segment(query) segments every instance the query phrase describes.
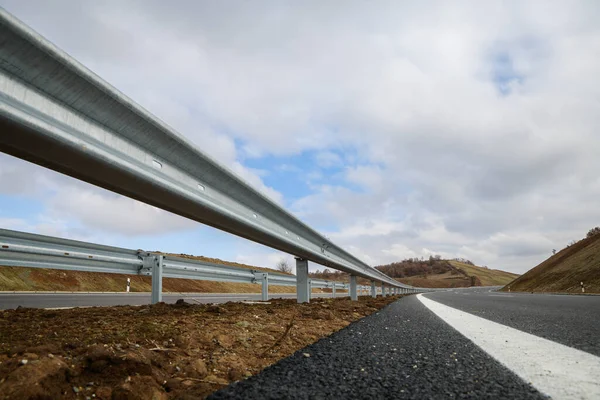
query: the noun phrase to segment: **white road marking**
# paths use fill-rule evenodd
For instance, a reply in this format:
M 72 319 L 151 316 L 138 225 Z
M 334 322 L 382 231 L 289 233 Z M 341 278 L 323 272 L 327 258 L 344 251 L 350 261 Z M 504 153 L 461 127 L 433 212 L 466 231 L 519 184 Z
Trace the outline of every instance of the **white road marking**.
M 420 294 L 416 297 L 428 308 L 443 320 L 525 381 L 531 384 L 539 391 L 555 399 L 600 399 L 600 357 L 496 323 L 439 303 Z

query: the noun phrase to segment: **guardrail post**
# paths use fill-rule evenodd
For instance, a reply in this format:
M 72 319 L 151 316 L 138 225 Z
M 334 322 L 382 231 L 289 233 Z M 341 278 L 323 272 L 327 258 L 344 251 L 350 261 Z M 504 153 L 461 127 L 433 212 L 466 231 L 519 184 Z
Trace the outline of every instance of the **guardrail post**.
M 385 283 L 383 282 L 382 281 L 381 286 L 382 297 L 386 297 L 385 287 Z
M 308 303 L 310 300 L 310 295 L 309 290 L 310 290 L 308 274 L 308 260 L 300 258 L 296 258 L 296 262 L 297 300 L 298 303 Z
M 350 297 L 352 301 L 357 301 L 358 297 L 357 292 L 357 276 L 355 275 L 351 275 L 350 278 Z
M 378 297 L 377 296 L 377 292 L 375 280 L 374 282 L 372 279 L 371 284 L 371 296 L 374 298 Z
M 261 300 L 264 301 L 268 301 L 268 287 L 269 283 L 268 282 L 269 278 L 268 277 L 268 273 L 255 273 L 255 276 L 260 279 L 261 285 Z
M 162 301 L 162 281 L 163 263 L 164 255 L 151 255 L 150 259 L 152 263 L 152 285 L 151 300 L 151 304 L 155 304 Z
M 335 298 L 336 296 L 336 282 L 333 282 L 332 291 L 332 297 Z

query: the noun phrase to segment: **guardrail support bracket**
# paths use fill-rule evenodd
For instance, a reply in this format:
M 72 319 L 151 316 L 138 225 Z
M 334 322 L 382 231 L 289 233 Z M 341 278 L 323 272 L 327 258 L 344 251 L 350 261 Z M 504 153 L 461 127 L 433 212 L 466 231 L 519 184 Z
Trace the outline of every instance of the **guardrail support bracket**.
M 350 278 L 350 297 L 352 301 L 356 301 L 358 300 L 357 289 L 357 276 L 355 275 L 351 275 Z
M 300 258 L 296 258 L 296 269 L 297 303 L 308 303 L 310 300 L 310 284 L 308 276 L 308 260 Z

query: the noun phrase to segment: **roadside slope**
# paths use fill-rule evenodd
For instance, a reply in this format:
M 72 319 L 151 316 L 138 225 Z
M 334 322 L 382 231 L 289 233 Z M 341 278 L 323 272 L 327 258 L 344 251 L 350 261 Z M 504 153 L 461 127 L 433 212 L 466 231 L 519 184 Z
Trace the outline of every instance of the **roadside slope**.
M 125 292 L 127 277 L 131 278 L 131 292 L 151 292 L 151 278 L 147 276 L 115 274 L 19 267 L 0 267 L 0 291 L 67 291 L 100 292 Z M 163 292 L 232 293 L 260 293 L 261 285 L 246 283 L 219 282 L 168 278 L 163 278 Z M 281 272 L 270 269 L 205 257 L 179 254 L 171 254 L 161 253 L 202 261 L 281 274 Z M 295 287 L 270 285 L 268 290 L 272 293 L 295 293 Z
M 502 291 L 516 291 L 581 293 L 580 282 L 584 282 L 586 293 L 600 293 L 600 235 L 594 235 L 565 248 L 504 287 Z

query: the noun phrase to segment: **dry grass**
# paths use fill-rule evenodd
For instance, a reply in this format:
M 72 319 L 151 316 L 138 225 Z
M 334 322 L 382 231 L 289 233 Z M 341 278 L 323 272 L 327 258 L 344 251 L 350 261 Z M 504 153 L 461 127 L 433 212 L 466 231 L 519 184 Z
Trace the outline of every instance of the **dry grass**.
M 448 261 L 451 265 L 464 271 L 468 276 L 476 276 L 480 279 L 483 286 L 492 286 L 505 285 L 519 276 L 519 275 L 500 270 L 481 268 L 483 267 L 473 266 L 455 261 Z
M 515 291 L 581 293 L 580 282 L 584 282 L 587 293 L 600 293 L 600 234 L 582 240 L 560 251 L 523 275 L 510 283 L 510 290 Z M 501 290 L 508 291 L 508 285 Z
M 145 276 L 58 270 L 17 267 L 0 267 L 0 291 L 72 291 L 95 292 L 125 292 L 127 277 L 131 278 L 131 292 L 151 292 L 151 277 Z M 230 293 L 261 293 L 261 284 L 218 282 L 167 278 L 163 278 L 163 292 Z M 269 285 L 269 293 L 295 293 L 295 286 L 281 286 Z M 321 293 L 321 289 L 313 289 L 313 293 Z
M 398 279 L 403 283 L 419 287 L 441 288 L 470 287 L 472 284 L 470 276 L 476 276 L 480 281 L 482 286 L 495 286 L 504 285 L 514 280 L 518 275 L 503 271 L 473 266 L 455 261 L 447 261 L 451 266 L 463 272 L 455 271 L 453 274 L 452 271 L 446 272 L 439 274 L 429 274 L 426 276 L 420 275 Z

